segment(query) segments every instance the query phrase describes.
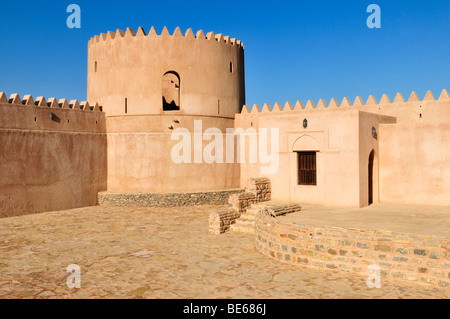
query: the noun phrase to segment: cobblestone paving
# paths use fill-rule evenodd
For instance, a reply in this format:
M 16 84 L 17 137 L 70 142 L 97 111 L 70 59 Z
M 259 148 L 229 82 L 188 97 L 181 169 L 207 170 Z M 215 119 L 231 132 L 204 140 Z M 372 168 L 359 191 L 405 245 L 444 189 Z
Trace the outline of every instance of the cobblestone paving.
M 381 289 L 370 289 L 365 285 L 366 278 L 346 274 L 305 269 L 281 264 L 259 255 L 254 248 L 254 239 L 252 235 L 233 233 L 217 236 L 208 234 L 208 212 L 222 207 L 203 206 L 184 208 L 109 208 L 95 207 L 5 219 L 0 219 L 0 298 L 176 298 L 253 298 L 450 298 L 449 289 L 431 287 L 418 284 L 402 283 L 383 280 Z M 82 289 L 67 289 L 67 268 L 71 263 L 81 266 Z

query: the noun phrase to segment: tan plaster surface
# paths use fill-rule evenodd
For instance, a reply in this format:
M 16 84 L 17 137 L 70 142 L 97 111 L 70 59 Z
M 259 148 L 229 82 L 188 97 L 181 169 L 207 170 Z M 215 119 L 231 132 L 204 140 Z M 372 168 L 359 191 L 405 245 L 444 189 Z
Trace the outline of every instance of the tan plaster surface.
M 302 269 L 272 261 L 257 253 L 254 248 L 255 241 L 253 235 L 234 233 L 217 236 L 208 233 L 208 212 L 225 207 L 204 206 L 187 208 L 109 208 L 95 207 L 9 218 L 0 220 L 0 298 L 223 298 L 450 298 L 449 290 L 410 283 L 400 283 L 382 279 L 382 289 L 369 289 L 366 285 L 366 278 L 355 275 L 325 271 Z M 69 290 L 66 285 L 67 276 L 66 269 L 69 264 L 78 264 L 81 268 L 81 290 Z
M 236 116 L 235 127 L 248 128 L 280 128 L 280 169 L 276 174 L 263 176 L 270 178 L 272 183 L 272 198 L 276 200 L 323 205 L 352 207 L 354 208 L 367 206 L 369 189 L 368 167 L 371 150 L 375 151 L 373 195 L 375 203 L 391 203 L 450 206 L 450 170 L 448 164 L 450 160 L 450 150 L 448 146 L 450 107 L 450 101 L 446 90 L 439 101 L 427 98 L 422 101 L 414 99 L 404 102 L 402 96 L 393 103 L 386 103 L 386 99 L 378 103 L 355 103 L 352 107 L 343 102 L 340 108 L 331 102 L 329 108 L 321 107 L 314 108 L 311 100 L 304 109 L 299 101 L 294 111 L 289 104 L 282 111 L 280 105 L 271 110 L 271 106 L 266 105 L 260 110 L 256 105 L 250 113 L 248 107 L 244 107 L 243 113 Z M 317 151 L 317 187 L 299 186 L 297 178 L 298 170 L 295 151 Z M 250 177 L 262 176 L 260 171 L 261 163 L 252 163 L 241 164 L 241 186 Z M 308 127 L 304 129 L 302 123 L 305 118 L 308 122 Z M 376 129 L 376 137 L 372 136 L 372 128 Z
M 284 217 L 279 217 L 284 220 L 306 225 L 327 226 L 362 229 L 381 230 L 420 235 L 424 235 L 450 238 L 450 207 L 438 206 L 410 205 L 390 204 L 378 204 L 359 209 L 328 207 L 317 205 L 302 205 L 303 211 L 298 213 L 291 214 Z
M 226 43 L 223 39 L 217 39 L 212 33 L 207 39 L 199 34 L 196 38 L 192 37 L 183 37 L 180 32 L 180 36 L 175 36 L 150 34 L 146 36 L 120 36 L 108 37 L 104 40 L 90 42 L 88 52 L 88 99 L 103 105 L 106 116 L 125 115 L 125 97 L 128 104 L 127 115 L 162 114 L 163 77 L 168 72 L 175 72 L 180 78 L 180 109 L 179 114 L 197 114 L 234 117 L 245 102 L 244 61 L 244 50 L 241 45 Z M 233 66 L 234 71 L 230 72 L 230 62 Z

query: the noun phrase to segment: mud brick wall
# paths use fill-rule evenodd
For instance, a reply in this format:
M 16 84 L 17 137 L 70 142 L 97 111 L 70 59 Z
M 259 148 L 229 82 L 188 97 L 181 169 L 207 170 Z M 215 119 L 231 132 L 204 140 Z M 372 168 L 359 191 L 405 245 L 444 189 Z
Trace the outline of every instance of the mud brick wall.
M 47 100 L 42 96 L 34 100 L 30 94 L 22 98 L 17 94 L 12 94 L 8 100 L 5 93 L 0 93 L 0 218 L 77 208 L 97 205 L 97 192 L 106 190 L 107 162 L 107 147 L 105 114 L 101 112 L 98 104 L 91 106 L 86 102 L 79 103 L 75 100 L 69 102 L 64 99 L 57 101 L 54 97 Z
M 270 179 L 266 178 L 253 178 L 248 181 L 246 189 L 246 192 L 255 194 L 256 198 L 256 202 L 260 202 L 269 201 L 271 200 L 271 184 Z
M 100 206 L 127 207 L 173 207 L 186 206 L 209 205 L 227 205 L 229 197 L 234 194 L 237 194 L 245 192 L 241 188 L 236 190 L 215 191 L 209 192 L 185 193 L 169 193 L 165 194 L 161 193 L 117 193 L 103 192 L 98 194 L 98 201 Z
M 353 207 L 368 204 L 368 192 L 364 186 L 367 182 L 366 163 L 350 164 L 347 157 L 357 146 L 359 151 L 366 153 L 367 160 L 372 149 L 367 153 L 368 143 L 350 147 L 349 137 L 342 130 L 354 121 L 354 116 L 358 117 L 361 132 L 368 132 L 374 126 L 379 135 L 376 143 L 379 150 L 375 148 L 375 157 L 380 166 L 378 180 L 378 198 L 373 198 L 379 202 L 427 205 L 450 206 L 450 179 L 441 173 L 443 169 L 448 169 L 449 156 L 448 137 L 450 133 L 450 96 L 447 90 L 443 90 L 438 97 L 429 90 L 422 99 L 414 92 L 405 97 L 399 93 L 395 96 L 384 95 L 378 100 L 371 94 L 366 101 L 359 96 L 351 102 L 346 96 L 340 103 L 334 98 L 328 103 L 321 99 L 317 105 L 311 99 L 305 103 L 299 101 L 295 103 L 287 102 L 283 107 L 280 103 L 248 106 L 244 105 L 241 114 L 236 114 L 235 127 L 245 129 L 280 128 L 280 140 L 289 141 L 291 145 L 284 144 L 285 151 L 291 152 L 294 141 L 290 141 L 288 132 L 296 131 L 299 124 L 307 117 L 316 124 L 308 129 L 321 130 L 326 127 L 330 135 L 335 141 L 332 148 L 340 149 L 340 156 L 346 157 L 338 160 L 332 155 L 331 161 L 348 162 L 347 176 L 355 165 L 360 165 L 361 186 L 349 179 L 347 188 L 353 188 L 352 192 L 353 196 L 349 196 L 349 192 L 333 188 L 342 181 L 341 177 L 334 182 L 329 183 L 333 176 L 340 176 L 347 169 L 338 165 L 332 167 L 327 165 L 323 166 L 325 176 L 329 176 L 323 191 L 317 190 L 313 192 L 318 197 L 313 197 L 307 192 L 298 193 L 294 197 L 300 202 L 317 203 Z M 280 172 L 270 177 L 274 186 L 272 199 L 289 201 L 288 190 L 292 191 L 296 186 L 285 184 L 288 168 L 286 164 L 289 156 L 280 154 Z M 245 181 L 266 165 L 261 163 L 241 165 L 241 180 Z M 411 171 L 420 171 L 420 174 L 411 174 Z M 343 133 L 346 137 L 338 138 Z M 414 143 L 410 142 L 413 135 Z M 304 134 L 299 134 L 295 140 Z M 383 123 L 391 125 L 378 125 Z
M 311 268 L 339 271 L 359 274 L 368 277 L 367 266 L 375 264 L 381 268 L 381 279 L 386 278 L 397 280 L 419 282 L 444 287 L 450 287 L 450 240 L 441 238 L 428 236 L 420 236 L 382 231 L 362 230 L 333 227 L 321 227 L 302 225 L 285 222 L 266 214 L 258 214 L 256 221 L 256 249 L 264 255 L 281 262 Z

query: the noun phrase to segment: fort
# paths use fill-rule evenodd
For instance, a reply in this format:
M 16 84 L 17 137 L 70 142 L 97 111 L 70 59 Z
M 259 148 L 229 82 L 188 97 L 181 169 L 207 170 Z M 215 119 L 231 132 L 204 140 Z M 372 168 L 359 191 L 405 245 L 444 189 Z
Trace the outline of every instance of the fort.
M 258 211 L 253 220 L 257 249 L 272 258 L 326 269 L 365 272 L 361 265 L 380 261 L 380 251 L 402 263 L 402 246 L 419 263 L 406 271 L 394 269 L 397 263 L 381 261 L 388 265 L 381 272 L 393 278 L 417 280 L 442 286 L 449 286 L 449 241 L 444 238 L 424 238 L 428 248 L 414 246 L 415 238 L 400 234 L 359 234 L 342 229 L 292 228 L 292 224 L 276 220 L 279 216 L 299 211 L 302 205 L 319 205 L 357 209 L 376 204 L 399 204 L 450 207 L 450 151 L 448 140 L 450 133 L 450 96 L 445 89 L 437 98 L 429 90 L 422 100 L 413 92 L 407 100 L 399 92 L 392 101 L 386 94 L 379 101 L 372 95 L 364 102 L 362 98 L 325 101 L 321 100 L 316 104 L 312 101 L 249 107 L 245 103 L 244 45 L 238 40 L 219 34 L 188 31 L 183 35 L 178 27 L 172 35 L 165 27 L 159 36 L 153 27 L 148 34 L 140 27 L 136 32 L 129 28 L 96 36 L 88 42 L 88 103 L 51 98 L 0 94 L 0 169 L 0 218 L 98 205 L 139 206 L 174 206 L 230 203 L 230 210 L 211 213 L 210 228 L 219 234 L 232 229 L 237 220 L 253 209 Z M 232 130 L 236 136 L 249 143 L 233 143 L 234 153 L 224 161 L 173 161 L 172 152 L 179 142 L 173 134 L 181 130 L 188 133 L 193 146 L 198 136 L 195 127 L 200 120 L 203 133 Z M 255 161 L 255 144 L 245 132 L 254 131 L 259 146 L 277 155 L 278 170 L 267 170 L 267 158 Z M 279 129 L 277 149 L 273 149 L 272 140 L 257 132 Z M 314 239 L 327 241 L 315 250 Z M 267 200 L 271 208 L 254 208 Z M 226 150 L 229 139 L 225 138 L 220 141 Z M 364 255 L 366 247 L 371 254 Z

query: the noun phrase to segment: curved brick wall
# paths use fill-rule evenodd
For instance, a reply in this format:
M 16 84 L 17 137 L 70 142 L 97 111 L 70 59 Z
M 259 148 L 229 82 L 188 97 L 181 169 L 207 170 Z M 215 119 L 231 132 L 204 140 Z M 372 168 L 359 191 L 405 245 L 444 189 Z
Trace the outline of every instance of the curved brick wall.
M 357 273 L 368 277 L 367 266 L 374 264 L 378 265 L 381 269 L 382 278 L 421 282 L 450 288 L 450 241 L 442 238 L 394 233 L 392 232 L 349 229 L 334 227 L 321 227 L 302 225 L 285 222 L 267 215 L 261 214 L 256 218 L 256 249 L 261 253 L 271 258 L 286 263 L 312 268 Z

